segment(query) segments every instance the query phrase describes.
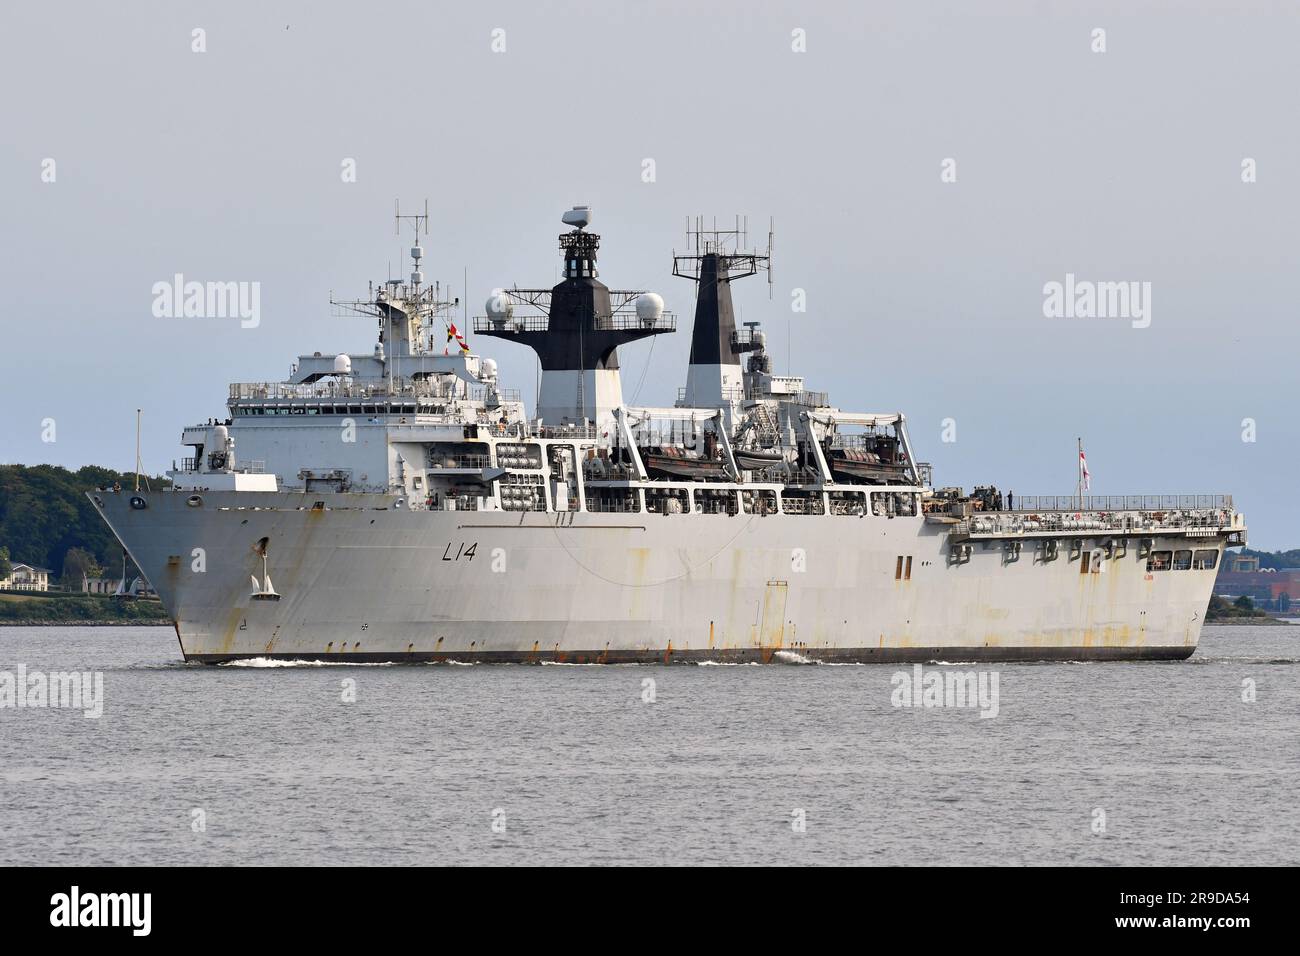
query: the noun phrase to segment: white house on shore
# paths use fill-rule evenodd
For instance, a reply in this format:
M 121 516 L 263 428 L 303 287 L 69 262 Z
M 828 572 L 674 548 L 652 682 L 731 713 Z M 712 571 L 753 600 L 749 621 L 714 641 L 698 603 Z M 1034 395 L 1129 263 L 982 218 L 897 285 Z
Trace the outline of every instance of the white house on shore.
M 22 563 L 11 563 L 11 573 L 0 581 L 0 589 L 39 591 L 49 591 L 49 577 L 53 573 L 51 570 L 32 566 Z
M 82 587 L 82 593 L 101 595 L 112 595 L 116 593 L 121 583 L 120 579 L 107 577 L 98 575 L 90 576 L 83 574 Z

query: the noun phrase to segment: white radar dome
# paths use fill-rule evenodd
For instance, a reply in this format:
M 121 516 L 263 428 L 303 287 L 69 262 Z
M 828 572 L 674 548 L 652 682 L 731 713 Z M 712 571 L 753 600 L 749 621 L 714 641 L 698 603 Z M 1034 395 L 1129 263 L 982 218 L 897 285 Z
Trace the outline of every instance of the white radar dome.
M 494 325 L 502 326 L 512 318 L 514 310 L 513 304 L 509 297 L 500 290 L 496 290 L 488 299 L 486 303 L 486 309 L 489 318 Z
M 648 292 L 640 294 L 635 301 L 636 312 L 641 325 L 647 328 L 653 327 L 664 312 L 664 301 L 660 295 L 652 292 Z
M 350 374 L 352 370 L 350 356 L 346 354 L 340 354 L 335 356 L 333 363 L 333 369 L 335 374 L 341 374 L 345 375 Z
M 482 378 L 486 380 L 496 380 L 498 368 L 497 363 L 494 359 L 488 358 L 482 361 L 480 368 Z

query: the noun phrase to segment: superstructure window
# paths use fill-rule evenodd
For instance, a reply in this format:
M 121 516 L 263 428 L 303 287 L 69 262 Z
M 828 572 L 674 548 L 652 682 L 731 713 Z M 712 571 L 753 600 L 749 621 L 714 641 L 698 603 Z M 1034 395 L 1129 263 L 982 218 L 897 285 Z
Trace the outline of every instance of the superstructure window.
M 1187 570 L 1191 568 L 1192 564 L 1192 550 L 1178 550 L 1174 553 L 1173 566 L 1173 570 Z
M 1149 556 L 1147 567 L 1148 572 L 1157 571 L 1166 571 L 1170 569 L 1172 561 L 1172 551 L 1155 551 Z
M 871 508 L 874 515 L 887 517 L 902 516 L 914 516 L 916 512 L 916 504 L 917 496 L 913 493 L 891 492 L 871 492 Z
M 635 513 L 640 511 L 640 495 L 637 489 L 613 487 L 598 487 L 586 486 L 586 503 L 588 512 L 603 513 Z
M 646 510 L 651 513 L 657 513 L 666 515 L 687 513 L 689 509 L 689 492 L 685 489 L 670 488 L 666 489 L 646 489 Z
M 540 470 L 542 466 L 542 455 L 541 448 L 538 444 L 506 443 L 500 443 L 496 445 L 497 465 L 503 468 L 533 470 Z
M 781 496 L 782 504 L 782 509 L 786 514 L 809 515 L 821 515 L 825 513 L 824 499 L 821 492 L 797 491 L 783 491 Z
M 863 492 L 844 492 L 837 491 L 829 493 L 831 513 L 835 515 L 861 515 L 865 513 L 865 497 Z
M 695 504 L 697 512 L 709 514 L 724 514 L 733 515 L 737 513 L 736 495 L 734 491 L 724 490 L 702 489 L 695 492 Z
M 1210 549 L 1205 549 L 1201 550 L 1196 550 L 1193 561 L 1193 568 L 1197 570 L 1212 570 L 1216 567 L 1218 554 L 1216 550 Z

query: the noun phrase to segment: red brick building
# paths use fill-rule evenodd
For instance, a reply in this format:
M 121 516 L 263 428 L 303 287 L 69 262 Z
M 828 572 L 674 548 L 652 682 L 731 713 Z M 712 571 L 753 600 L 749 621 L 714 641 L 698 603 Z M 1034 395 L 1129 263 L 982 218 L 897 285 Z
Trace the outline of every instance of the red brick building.
M 1293 603 L 1300 602 L 1300 569 L 1260 569 L 1258 558 L 1244 556 L 1228 555 L 1223 562 L 1216 580 L 1214 593 L 1232 599 L 1245 595 L 1250 596 L 1258 606 L 1282 610 Z

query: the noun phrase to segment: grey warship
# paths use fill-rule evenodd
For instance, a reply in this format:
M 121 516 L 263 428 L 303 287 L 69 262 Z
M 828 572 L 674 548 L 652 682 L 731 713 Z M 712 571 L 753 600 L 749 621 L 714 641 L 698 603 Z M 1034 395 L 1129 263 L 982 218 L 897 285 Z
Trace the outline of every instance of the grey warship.
M 413 217 L 412 272 L 336 309 L 376 320 L 377 343 L 365 352 L 300 355 L 287 381 L 230 384 L 225 415 L 184 429 L 181 443 L 190 449 L 163 490 L 99 489 L 90 498 L 166 606 L 186 660 L 214 663 L 246 658 L 371 662 L 673 663 L 678 662 L 847 662 L 1185 659 L 1194 653 L 1223 548 L 1245 542 L 1246 524 L 1227 495 L 1019 496 L 1004 506 L 985 489 L 934 488 L 930 466 L 916 459 L 903 413 L 844 411 L 795 375 L 776 375 L 760 323 L 736 324 L 731 285 L 770 268 L 771 247 L 748 249 L 747 231 L 689 226 L 686 252 L 673 254 L 672 273 L 693 283 L 690 365 L 673 407 L 641 407 L 624 403 L 618 346 L 676 330 L 677 319 L 655 292 L 611 289 L 600 281 L 590 209 L 574 206 L 558 239 L 564 274 L 554 288 L 496 288 L 470 329 L 456 328 L 456 306 L 420 271 L 427 217 Z M 517 391 L 501 386 L 495 362 L 470 348 L 466 335 L 536 352 L 541 377 L 531 418 Z

